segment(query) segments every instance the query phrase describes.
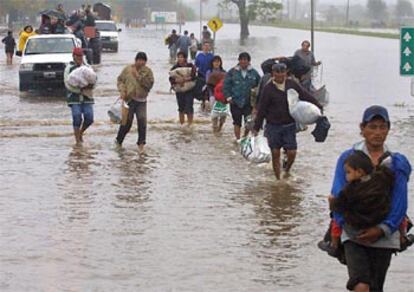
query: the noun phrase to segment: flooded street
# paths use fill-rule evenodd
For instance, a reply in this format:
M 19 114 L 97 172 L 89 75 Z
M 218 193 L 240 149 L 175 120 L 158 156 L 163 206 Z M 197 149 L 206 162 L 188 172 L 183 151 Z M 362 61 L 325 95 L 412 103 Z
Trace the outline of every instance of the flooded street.
M 213 135 L 209 117 L 199 112 L 195 114 L 196 123 L 193 132 L 184 131 L 178 126 L 175 95 L 169 94 L 168 71 L 168 51 L 162 42 L 168 31 L 157 31 L 151 26 L 144 29 L 124 29 L 120 36 L 120 53 L 104 53 L 101 65 L 97 65 L 98 84 L 95 94 L 95 124 L 88 130 L 83 148 L 74 147 L 70 111 L 64 99 L 33 94 L 18 95 L 18 57 L 12 67 L 6 66 L 4 53 L 0 57 L 0 291 L 344 291 L 347 278 L 346 268 L 319 250 L 316 245 L 323 235 L 329 222 L 327 199 L 338 154 L 360 140 L 358 127 L 364 107 L 375 103 L 387 106 L 392 123 L 388 144 L 392 150 L 402 152 L 414 163 L 414 114 L 413 99 L 410 95 L 410 79 L 399 77 L 399 41 L 395 40 L 326 33 L 316 33 L 316 58 L 323 61 L 323 78 L 330 92 L 331 102 L 326 111 L 332 125 L 328 140 L 321 144 L 315 143 L 309 130 L 298 135 L 299 153 L 290 178 L 280 184 L 275 181 L 270 164 L 257 166 L 244 160 L 234 142 L 230 116 L 226 122 L 224 132 L 219 136 Z M 106 112 L 117 97 L 116 78 L 126 64 L 132 63 L 138 50 L 147 51 L 149 59 L 148 64 L 154 71 L 156 83 L 148 101 L 148 143 L 146 155 L 140 157 L 137 150 L 135 125 L 125 140 L 123 150 L 115 149 L 114 140 L 118 127 L 110 123 Z M 290 56 L 310 34 L 306 32 L 266 27 L 253 27 L 247 44 L 241 47 L 238 40 L 239 26 L 227 24 L 218 32 L 217 53 L 223 57 L 225 70 L 236 64 L 239 51 L 251 52 L 253 66 L 260 70 L 260 63 L 269 57 Z M 393 259 L 385 286 L 386 291 L 413 291 L 414 247 Z M 412 179 L 409 184 L 409 215 L 414 218 L 414 185 Z M 198 34 L 199 24 L 191 23 L 183 28 Z

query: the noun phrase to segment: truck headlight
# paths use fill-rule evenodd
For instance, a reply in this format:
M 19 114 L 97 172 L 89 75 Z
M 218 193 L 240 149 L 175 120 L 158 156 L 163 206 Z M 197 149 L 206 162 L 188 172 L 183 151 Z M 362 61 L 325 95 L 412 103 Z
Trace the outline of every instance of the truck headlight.
M 118 41 L 118 37 L 110 37 L 110 40 L 113 41 Z
M 20 67 L 20 71 L 32 71 L 34 66 L 35 65 L 31 63 L 27 63 L 25 64 L 21 64 Z

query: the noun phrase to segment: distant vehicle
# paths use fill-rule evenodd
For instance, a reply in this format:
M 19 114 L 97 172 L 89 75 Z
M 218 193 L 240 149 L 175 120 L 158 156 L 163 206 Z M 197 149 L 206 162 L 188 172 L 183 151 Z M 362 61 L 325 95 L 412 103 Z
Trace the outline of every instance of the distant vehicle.
M 65 68 L 73 59 L 72 54 L 73 48 L 77 47 L 81 47 L 81 41 L 72 34 L 49 34 L 45 35 L 36 35 L 29 38 L 22 53 L 21 62 L 19 70 L 19 87 L 20 91 L 26 91 L 34 89 L 55 89 L 64 88 L 64 81 L 63 77 Z
M 116 52 L 118 51 L 119 41 L 119 33 L 122 29 L 118 29 L 114 21 L 98 20 L 95 23 L 96 27 L 100 34 L 102 49 L 109 49 Z
M 97 15 L 100 20 L 112 20 L 111 12 L 111 8 L 109 5 L 102 3 L 97 3 L 93 5 L 93 10 Z

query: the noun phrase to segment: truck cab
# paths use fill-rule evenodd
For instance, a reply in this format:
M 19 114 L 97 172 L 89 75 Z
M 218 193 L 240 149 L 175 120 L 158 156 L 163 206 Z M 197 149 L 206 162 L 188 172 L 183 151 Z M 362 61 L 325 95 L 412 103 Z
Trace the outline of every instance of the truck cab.
M 72 53 L 73 48 L 77 47 L 81 47 L 81 41 L 71 34 L 49 34 L 45 35 L 36 35 L 29 38 L 22 53 L 19 71 L 19 87 L 20 91 L 26 91 L 34 89 L 64 89 L 64 82 L 63 78 L 65 67 L 73 60 Z

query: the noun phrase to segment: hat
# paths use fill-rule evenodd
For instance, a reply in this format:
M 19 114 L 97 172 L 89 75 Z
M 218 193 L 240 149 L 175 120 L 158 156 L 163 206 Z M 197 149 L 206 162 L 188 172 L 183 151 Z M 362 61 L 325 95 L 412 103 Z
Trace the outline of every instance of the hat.
M 78 56 L 82 56 L 84 55 L 83 50 L 82 48 L 77 47 L 73 49 L 72 54 Z
M 275 72 L 279 73 L 286 72 L 287 68 L 286 64 L 282 63 L 277 63 L 272 66 L 272 71 Z
M 387 109 L 381 106 L 375 105 L 374 105 L 365 109 L 362 120 L 363 123 L 367 123 L 371 121 L 373 118 L 378 116 L 382 118 L 385 122 L 390 123 L 389 117 Z

